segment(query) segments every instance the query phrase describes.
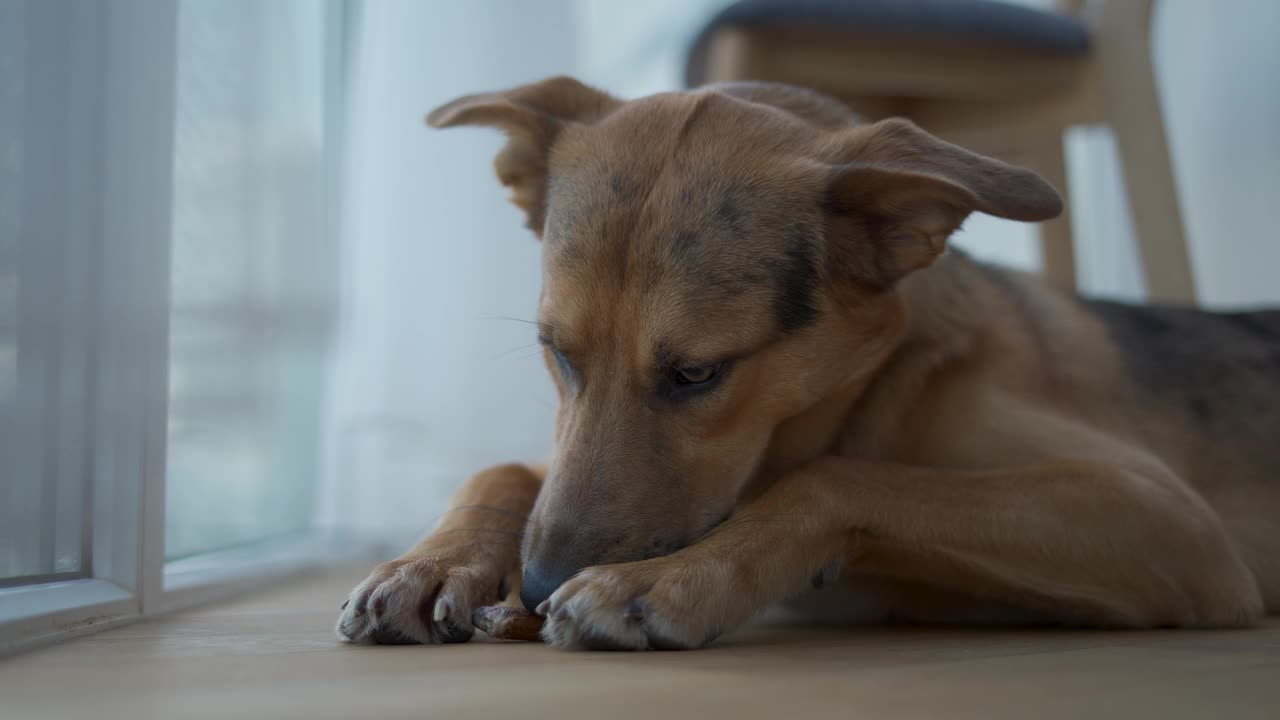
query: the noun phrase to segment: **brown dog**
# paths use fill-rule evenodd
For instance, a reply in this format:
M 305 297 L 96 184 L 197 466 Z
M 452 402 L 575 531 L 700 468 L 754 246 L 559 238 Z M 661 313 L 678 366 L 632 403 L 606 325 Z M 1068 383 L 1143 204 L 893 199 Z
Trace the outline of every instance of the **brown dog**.
M 624 102 L 570 79 L 557 78 L 507 91 L 459 98 L 429 115 L 431 126 L 491 125 L 511 137 L 495 165 L 545 247 L 539 335 L 561 398 L 549 471 L 509 464 L 469 479 L 440 527 L 405 556 L 380 566 L 353 592 L 337 625 L 341 636 L 358 641 L 430 643 L 470 638 L 472 610 L 520 586 L 523 604 L 547 616 L 542 637 L 558 647 L 691 648 L 705 644 L 765 609 L 814 590 L 862 620 L 899 619 L 929 622 L 1039 622 L 1127 627 L 1223 627 L 1247 625 L 1280 608 L 1280 312 L 1224 315 L 1083 301 L 945 249 L 946 238 L 974 211 L 1025 221 L 1047 220 L 1062 210 L 1056 191 L 1035 175 L 939 141 L 901 119 L 861 126 L 841 104 L 803 90 L 778 85 L 724 85 Z

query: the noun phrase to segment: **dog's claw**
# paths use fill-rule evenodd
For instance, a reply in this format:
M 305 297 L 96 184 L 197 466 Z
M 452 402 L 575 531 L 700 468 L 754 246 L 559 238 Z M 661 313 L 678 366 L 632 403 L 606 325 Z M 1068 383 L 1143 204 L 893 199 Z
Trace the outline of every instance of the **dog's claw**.
M 539 604 L 534 611 L 535 614 L 541 616 L 545 617 L 550 607 L 550 600 L 545 600 Z
M 399 559 L 378 565 L 350 594 L 343 604 L 334 630 L 341 639 L 356 643 L 400 644 L 412 642 L 426 644 L 457 643 L 469 641 L 475 633 L 471 620 L 474 604 L 496 588 L 503 575 L 481 558 L 470 558 L 469 548 L 447 549 L 440 552 Z

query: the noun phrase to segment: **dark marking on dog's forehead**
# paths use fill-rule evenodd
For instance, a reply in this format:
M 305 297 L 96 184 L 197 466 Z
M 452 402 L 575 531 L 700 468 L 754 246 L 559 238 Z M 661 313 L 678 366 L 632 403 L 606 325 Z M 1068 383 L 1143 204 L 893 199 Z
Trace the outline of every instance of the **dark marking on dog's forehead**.
M 741 191 L 730 189 L 722 192 L 716 205 L 715 216 L 716 220 L 722 224 L 728 232 L 736 236 L 740 236 L 745 232 L 744 221 L 744 201 Z
M 699 243 L 699 235 L 692 229 L 682 229 L 675 232 L 667 246 L 670 250 L 672 261 L 680 265 L 687 265 L 694 262 L 694 256 L 698 249 Z
M 569 174 L 553 176 L 548 195 L 548 215 L 544 234 L 545 250 L 556 267 L 569 270 L 587 268 L 594 259 L 593 253 L 603 250 L 612 250 L 625 262 L 625 257 L 609 244 L 629 243 L 632 235 L 626 231 L 634 191 L 639 185 L 623 172 L 611 172 L 588 168 Z M 601 171 L 606 173 L 607 183 L 591 182 L 590 178 Z
M 804 224 L 797 223 L 793 227 L 781 262 L 771 266 L 775 297 L 774 303 L 775 319 L 780 330 L 785 333 L 794 333 L 807 327 L 815 321 L 819 313 L 817 302 L 819 270 L 814 229 Z
M 610 168 L 603 162 L 576 168 L 571 180 L 561 179 L 551 191 L 547 249 L 553 271 L 608 274 L 617 289 L 636 288 L 643 292 L 661 292 L 695 308 L 730 307 L 746 313 L 753 303 L 772 317 L 778 331 L 793 334 L 817 320 L 822 238 L 817 199 L 798 196 L 759 180 L 714 178 L 704 181 L 673 168 L 671 182 L 647 186 L 632 172 Z
M 690 202 L 699 223 L 694 230 L 686 229 L 672 235 L 669 256 L 693 290 L 710 300 L 758 298 L 767 304 L 779 331 L 792 334 L 816 321 L 821 266 L 819 249 L 822 241 L 813 200 L 771 193 L 767 188 L 749 183 L 720 182 L 695 192 L 692 200 L 687 199 L 688 187 L 682 193 L 682 203 Z
M 780 231 L 772 228 L 761 229 L 759 237 L 742 237 L 742 227 L 726 227 L 716 215 L 711 225 L 701 230 L 684 229 L 672 233 L 666 243 L 666 256 L 671 265 L 671 275 L 679 279 L 678 293 L 695 305 L 708 306 L 727 302 L 741 308 L 755 301 L 771 316 L 777 329 L 784 333 L 796 332 L 812 324 L 817 317 L 820 274 L 819 252 L 820 240 L 811 224 L 796 221 Z

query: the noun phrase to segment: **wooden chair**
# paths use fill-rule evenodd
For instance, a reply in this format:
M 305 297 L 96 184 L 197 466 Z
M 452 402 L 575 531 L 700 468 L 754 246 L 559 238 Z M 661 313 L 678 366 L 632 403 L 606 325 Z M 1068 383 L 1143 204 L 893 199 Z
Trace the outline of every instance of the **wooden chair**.
M 840 98 L 869 120 L 898 115 L 908 117 L 932 132 L 966 147 L 1035 169 L 1059 189 L 1070 207 L 1063 137 L 1069 126 L 1107 122 L 1116 138 L 1147 291 L 1151 300 L 1194 304 L 1196 295 L 1151 56 L 1152 0 L 1105 0 L 1061 2 L 1054 12 L 986 0 L 740 0 L 713 18 L 696 38 L 686 69 L 689 86 L 721 81 L 760 80 L 800 84 Z M 1068 212 L 1041 227 L 1045 276 L 1068 289 L 1077 287 L 1070 217 Z

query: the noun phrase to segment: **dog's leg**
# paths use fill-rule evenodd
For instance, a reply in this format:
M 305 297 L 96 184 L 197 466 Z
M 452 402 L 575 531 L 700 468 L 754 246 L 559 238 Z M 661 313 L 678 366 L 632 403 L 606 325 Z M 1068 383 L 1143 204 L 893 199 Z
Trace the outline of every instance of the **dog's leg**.
M 1214 511 L 1177 480 L 1099 464 L 1065 462 L 1013 470 L 972 472 L 936 470 L 824 457 L 788 475 L 703 540 L 672 555 L 639 562 L 588 568 L 566 583 L 548 600 L 544 638 L 562 647 L 696 647 L 741 624 L 756 613 L 808 587 L 813 578 L 836 561 L 854 565 L 852 569 L 930 584 L 1014 605 L 1044 610 L 1068 622 L 1122 626 L 1239 626 L 1258 620 L 1264 610 L 1256 580 L 1236 555 Z
M 541 486 L 544 470 L 520 465 L 504 465 L 489 469 L 470 478 L 456 494 L 452 505 L 435 530 L 400 558 L 380 564 L 348 597 L 336 626 L 339 636 L 355 642 L 398 643 L 466 642 L 474 632 L 470 615 L 476 606 L 499 601 L 519 589 L 521 540 L 526 518 Z

